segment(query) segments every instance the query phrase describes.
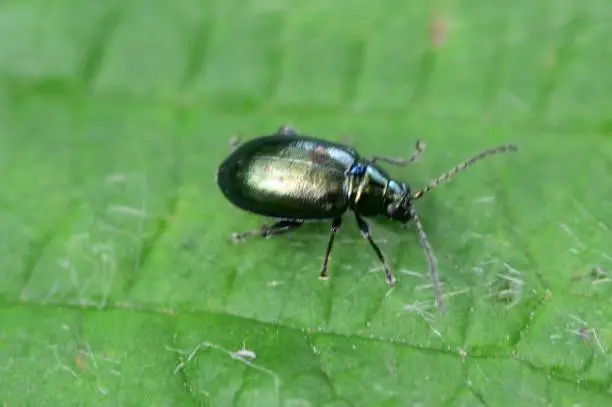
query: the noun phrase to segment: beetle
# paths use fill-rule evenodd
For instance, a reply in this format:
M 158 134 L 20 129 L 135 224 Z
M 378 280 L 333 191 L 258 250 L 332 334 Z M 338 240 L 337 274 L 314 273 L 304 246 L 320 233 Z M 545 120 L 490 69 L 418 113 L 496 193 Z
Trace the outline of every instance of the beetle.
M 442 183 L 449 180 L 476 162 L 493 154 L 518 151 L 515 145 L 503 145 L 483 151 L 445 173 L 414 193 L 406 183 L 393 179 L 378 163 L 384 163 L 404 167 L 416 161 L 425 149 L 424 143 L 418 140 L 411 156 L 407 159 L 377 156 L 368 159 L 359 154 L 356 149 L 345 145 L 304 135 L 287 126 L 281 126 L 275 133 L 252 139 L 236 146 L 233 151 L 220 165 L 217 171 L 217 184 L 226 199 L 236 207 L 251 213 L 276 219 L 275 224 L 263 225 L 260 229 L 232 234 L 232 240 L 239 241 L 256 236 L 267 238 L 296 230 L 307 222 L 331 220 L 331 228 L 320 272 L 320 279 L 329 279 L 328 267 L 335 237 L 341 226 L 343 217 L 348 211 L 352 211 L 364 239 L 368 241 L 383 266 L 387 283 L 392 287 L 396 280 L 384 254 L 372 238 L 369 226 L 364 218 L 382 216 L 405 225 L 414 220 L 420 244 L 426 256 L 440 311 L 444 312 L 443 296 L 437 273 L 437 262 L 413 202 L 419 199 Z

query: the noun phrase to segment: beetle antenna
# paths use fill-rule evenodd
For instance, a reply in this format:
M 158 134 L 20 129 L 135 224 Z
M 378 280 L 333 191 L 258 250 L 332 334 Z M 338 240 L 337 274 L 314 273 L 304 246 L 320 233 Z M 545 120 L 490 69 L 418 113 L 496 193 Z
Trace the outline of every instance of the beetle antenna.
M 426 255 L 428 263 L 430 275 L 431 276 L 435 292 L 436 300 L 441 314 L 444 314 L 445 310 L 443 295 L 442 290 L 437 271 L 437 260 L 429 243 L 422 224 L 416 211 L 413 206 L 411 209 L 411 217 L 415 223 L 420 244 Z
M 485 150 L 460 164 L 431 182 L 426 186 L 414 194 L 411 198 L 414 199 L 420 199 L 423 195 L 432 190 L 444 182 L 448 181 L 455 177 L 456 175 L 465 170 L 476 162 L 489 156 L 500 153 L 515 152 L 518 150 L 517 146 L 509 144 L 511 145 L 504 145 Z

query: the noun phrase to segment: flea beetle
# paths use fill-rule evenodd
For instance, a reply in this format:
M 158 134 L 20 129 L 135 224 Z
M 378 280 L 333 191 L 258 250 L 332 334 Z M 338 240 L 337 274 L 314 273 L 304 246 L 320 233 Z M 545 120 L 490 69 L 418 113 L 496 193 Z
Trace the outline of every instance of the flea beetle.
M 405 183 L 394 179 L 378 164 L 383 163 L 400 166 L 406 166 L 414 162 L 424 150 L 424 143 L 417 141 L 413 154 L 407 159 L 376 156 L 369 159 L 363 157 L 354 149 L 348 146 L 300 134 L 290 127 L 282 126 L 273 134 L 253 139 L 237 146 L 234 150 L 221 164 L 217 172 L 217 183 L 223 194 L 233 205 L 248 212 L 276 219 L 276 223 L 265 225 L 256 230 L 232 234 L 234 241 L 242 240 L 253 236 L 269 237 L 295 230 L 307 222 L 331 220 L 331 229 L 320 273 L 320 279 L 329 279 L 328 264 L 336 234 L 341 226 L 343 215 L 351 209 L 364 239 L 368 241 L 383 265 L 387 283 L 395 285 L 395 278 L 384 254 L 372 238 L 366 217 L 384 216 L 405 225 L 414 220 L 419 240 L 427 259 L 436 294 L 436 300 L 441 311 L 444 311 L 443 296 L 437 274 L 437 262 L 413 203 L 445 181 L 449 180 L 476 162 L 492 154 L 517 151 L 517 147 L 513 145 L 504 145 L 486 150 L 465 161 L 415 192 Z

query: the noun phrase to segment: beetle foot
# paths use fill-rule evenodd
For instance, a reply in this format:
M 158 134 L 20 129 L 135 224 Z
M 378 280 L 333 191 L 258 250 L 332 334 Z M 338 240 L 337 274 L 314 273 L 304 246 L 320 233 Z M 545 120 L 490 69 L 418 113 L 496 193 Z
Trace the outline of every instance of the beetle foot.
M 392 287 L 395 285 L 397 280 L 396 279 L 389 268 L 385 268 L 385 271 L 386 281 L 389 286 Z

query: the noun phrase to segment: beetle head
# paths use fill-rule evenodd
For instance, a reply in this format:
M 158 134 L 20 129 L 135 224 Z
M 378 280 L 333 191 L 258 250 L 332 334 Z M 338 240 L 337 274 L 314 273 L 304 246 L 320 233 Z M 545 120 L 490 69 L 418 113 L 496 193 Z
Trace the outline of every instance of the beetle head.
M 401 188 L 402 190 L 401 194 L 394 195 L 390 202 L 386 206 L 387 215 L 390 219 L 404 223 L 409 222 L 413 218 L 412 214 L 413 212 L 411 194 L 409 187 L 405 184 L 401 184 Z

